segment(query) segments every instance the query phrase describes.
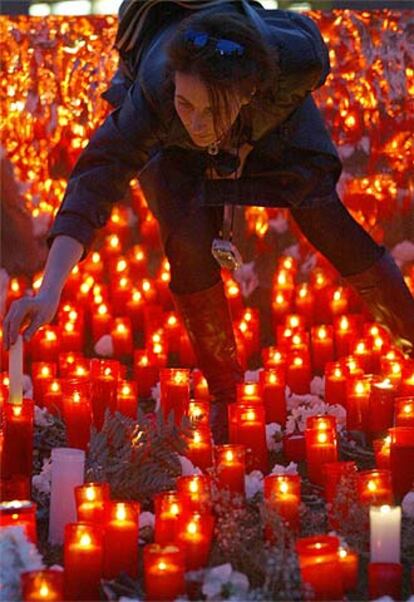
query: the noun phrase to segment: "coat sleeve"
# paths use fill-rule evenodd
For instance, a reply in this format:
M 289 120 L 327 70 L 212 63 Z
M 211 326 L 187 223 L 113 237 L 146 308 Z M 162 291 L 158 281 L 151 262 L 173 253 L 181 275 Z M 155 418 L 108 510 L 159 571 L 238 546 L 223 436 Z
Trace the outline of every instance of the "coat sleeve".
M 103 227 L 109 219 L 113 204 L 120 200 L 125 196 L 130 180 L 137 175 L 147 161 L 152 147 L 159 142 L 162 131 L 162 121 L 146 99 L 138 82 L 131 86 L 122 105 L 110 113 L 101 126 L 95 131 L 86 147 L 82 152 L 70 176 L 63 199 L 46 239 L 49 249 L 56 235 L 68 235 L 78 240 L 85 247 L 81 260 L 85 259 L 95 238 L 96 230 Z

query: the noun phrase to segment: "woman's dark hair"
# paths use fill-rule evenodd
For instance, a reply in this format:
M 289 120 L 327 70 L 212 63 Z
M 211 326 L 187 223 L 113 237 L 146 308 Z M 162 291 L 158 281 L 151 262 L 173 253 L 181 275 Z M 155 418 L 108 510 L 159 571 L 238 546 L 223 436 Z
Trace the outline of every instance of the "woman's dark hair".
M 227 14 L 201 11 L 186 18 L 180 23 L 174 36 L 167 46 L 167 80 L 172 81 L 176 71 L 198 76 L 207 87 L 210 103 L 213 110 L 214 127 L 216 132 L 223 131 L 225 114 L 229 113 L 230 99 L 236 95 L 240 97 L 250 97 L 259 99 L 275 92 L 274 88 L 279 71 L 277 50 L 269 47 L 254 25 L 249 23 L 248 18 L 242 14 Z M 230 40 L 244 47 L 243 55 L 221 55 L 216 51 L 214 43 L 208 43 L 202 48 L 197 48 L 186 40 L 186 35 L 190 30 L 207 34 L 214 38 Z M 240 114 L 245 122 L 242 126 L 249 125 L 249 109 L 247 105 Z

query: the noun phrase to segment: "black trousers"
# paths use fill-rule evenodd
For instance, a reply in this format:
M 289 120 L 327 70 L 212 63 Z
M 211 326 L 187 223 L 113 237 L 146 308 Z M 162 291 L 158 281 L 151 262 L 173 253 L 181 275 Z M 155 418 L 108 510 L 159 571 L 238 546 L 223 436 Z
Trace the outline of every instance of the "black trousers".
M 322 202 L 316 199 L 315 203 L 309 202 L 304 206 L 289 209 L 297 224 L 310 243 L 329 260 L 343 277 L 363 272 L 376 262 L 383 254 L 384 248 L 377 244 L 349 213 L 334 190 L 331 195 Z M 223 206 L 213 206 L 211 207 L 200 207 L 187 215 L 174 230 L 164 236 L 164 249 L 171 268 L 171 276 L 170 289 L 177 294 L 183 294 L 195 292 L 209 288 L 220 280 L 220 267 L 211 254 L 211 243 L 217 235 L 223 219 Z

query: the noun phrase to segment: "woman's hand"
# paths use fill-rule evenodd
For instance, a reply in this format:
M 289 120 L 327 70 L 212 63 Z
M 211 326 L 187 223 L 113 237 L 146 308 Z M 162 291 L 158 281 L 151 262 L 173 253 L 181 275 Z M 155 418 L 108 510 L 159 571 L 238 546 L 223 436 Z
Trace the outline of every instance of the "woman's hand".
M 60 293 L 49 291 L 44 291 L 33 297 L 23 297 L 17 300 L 12 303 L 4 320 L 3 327 L 4 346 L 7 351 L 16 341 L 22 324 L 27 327 L 23 334 L 24 341 L 29 341 L 35 332 L 43 325 L 52 321 L 58 308 L 60 297 Z
M 236 179 L 240 178 L 243 170 L 246 159 L 249 154 L 254 147 L 248 143 L 244 143 L 239 149 L 238 153 L 240 164 L 237 170 L 228 176 L 220 176 L 213 167 L 207 167 L 206 172 L 206 177 L 210 179 Z M 226 148 L 222 150 L 224 150 L 237 154 L 237 149 L 233 148 L 230 149 Z

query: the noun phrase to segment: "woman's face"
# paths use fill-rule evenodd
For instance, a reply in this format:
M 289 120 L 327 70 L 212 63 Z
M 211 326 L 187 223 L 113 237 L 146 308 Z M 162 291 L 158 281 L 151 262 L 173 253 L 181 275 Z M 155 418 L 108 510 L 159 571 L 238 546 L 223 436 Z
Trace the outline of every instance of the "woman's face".
M 248 101 L 237 98 L 231 98 L 230 103 L 230 113 L 225 115 L 224 124 L 224 132 L 215 133 L 212 109 L 210 105 L 207 87 L 199 77 L 195 75 L 177 71 L 175 73 L 175 93 L 174 102 L 175 108 L 184 126 L 195 144 L 201 147 L 206 147 L 222 137 L 228 132 L 236 119 L 242 106 Z

